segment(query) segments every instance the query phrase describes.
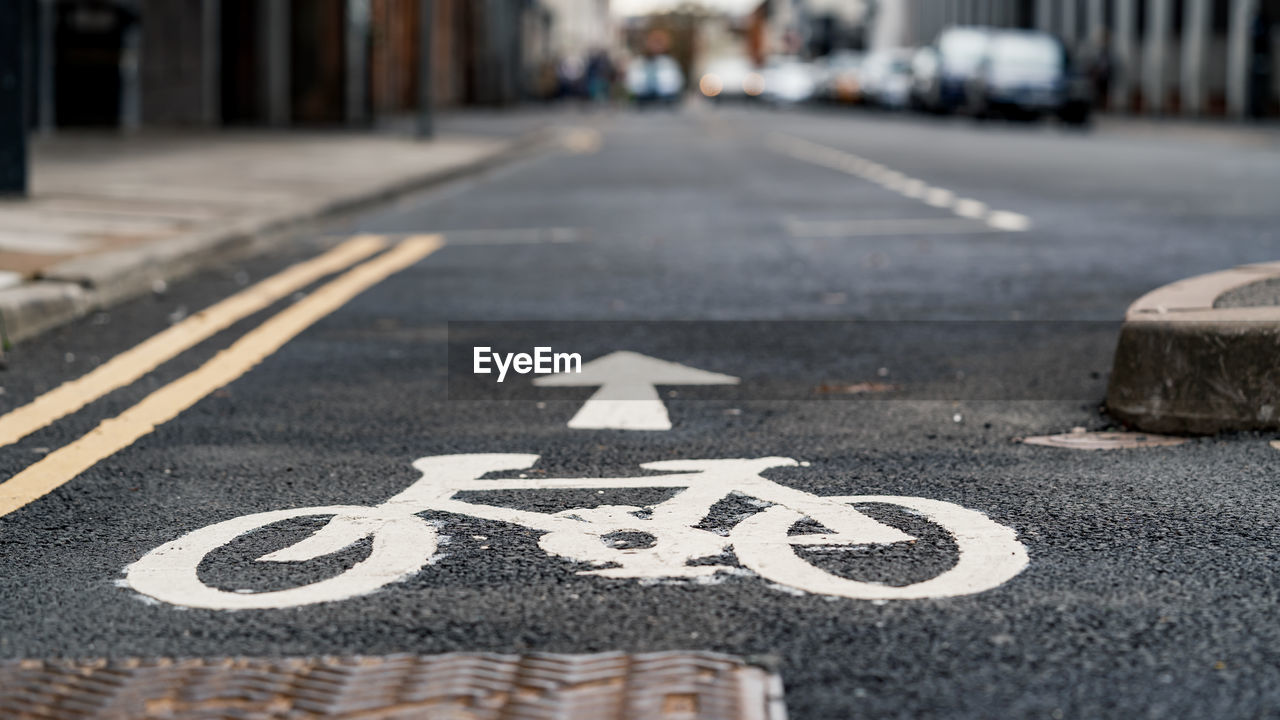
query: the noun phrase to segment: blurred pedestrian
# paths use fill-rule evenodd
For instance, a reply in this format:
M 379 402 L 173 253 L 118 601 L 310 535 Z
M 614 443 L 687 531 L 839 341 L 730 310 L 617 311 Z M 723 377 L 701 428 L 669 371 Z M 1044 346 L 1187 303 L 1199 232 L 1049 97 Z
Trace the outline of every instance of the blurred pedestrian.
M 558 67 L 559 93 L 559 98 L 573 98 L 582 97 L 585 67 L 581 57 L 569 56 L 561 59 Z
M 585 74 L 585 86 L 586 96 L 594 102 L 603 103 L 609 99 L 612 84 L 614 80 L 614 70 L 612 62 L 605 50 L 597 49 L 591 53 L 587 62 Z
M 1087 62 L 1086 72 L 1089 80 L 1095 108 L 1104 108 L 1109 101 L 1112 79 L 1114 71 L 1110 47 L 1110 33 L 1104 29 L 1099 32 Z

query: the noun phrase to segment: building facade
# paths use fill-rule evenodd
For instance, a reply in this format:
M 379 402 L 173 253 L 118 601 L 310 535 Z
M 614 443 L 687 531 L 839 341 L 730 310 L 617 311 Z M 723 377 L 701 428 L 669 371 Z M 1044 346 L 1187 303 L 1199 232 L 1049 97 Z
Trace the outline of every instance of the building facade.
M 109 0 L 13 0 L 27 3 L 29 49 L 27 95 L 32 126 L 47 130 L 74 126 L 133 127 L 141 126 L 300 125 L 363 124 L 385 115 L 411 111 L 417 106 L 420 68 L 420 24 L 424 7 L 430 14 L 430 86 L 435 105 L 504 104 L 522 97 L 530 35 L 546 25 L 529 20 L 541 11 L 537 0 Z
M 1081 63 L 1105 61 L 1110 77 L 1108 97 L 1099 99 L 1110 110 L 1158 115 L 1256 117 L 1275 117 L 1280 113 L 1280 0 L 878 0 L 875 22 L 880 26 L 871 33 L 877 44 L 911 46 L 930 43 L 943 28 L 951 25 L 1038 28 L 1058 35 Z

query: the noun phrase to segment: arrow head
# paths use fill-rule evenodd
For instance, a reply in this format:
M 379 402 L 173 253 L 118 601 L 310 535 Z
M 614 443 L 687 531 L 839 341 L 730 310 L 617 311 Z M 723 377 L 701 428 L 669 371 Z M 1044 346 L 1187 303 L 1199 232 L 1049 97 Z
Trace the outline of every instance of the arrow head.
M 620 385 L 626 386 L 687 385 L 738 385 L 739 377 L 706 371 L 628 351 L 617 351 L 583 364 L 580 373 L 564 373 L 537 378 L 533 382 L 534 386 L 551 387 Z

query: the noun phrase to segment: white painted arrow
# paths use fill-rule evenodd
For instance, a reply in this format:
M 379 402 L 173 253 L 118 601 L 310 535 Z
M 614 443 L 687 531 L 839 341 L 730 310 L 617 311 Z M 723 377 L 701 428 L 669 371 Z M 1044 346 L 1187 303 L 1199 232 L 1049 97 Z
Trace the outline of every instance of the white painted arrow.
M 600 387 L 568 423 L 568 427 L 576 429 L 670 430 L 672 426 L 667 411 L 655 387 L 661 385 L 732 385 L 740 382 L 737 377 L 705 371 L 627 351 L 617 351 L 583 364 L 580 373 L 563 373 L 535 379 L 533 384 L 545 387 L 596 386 Z

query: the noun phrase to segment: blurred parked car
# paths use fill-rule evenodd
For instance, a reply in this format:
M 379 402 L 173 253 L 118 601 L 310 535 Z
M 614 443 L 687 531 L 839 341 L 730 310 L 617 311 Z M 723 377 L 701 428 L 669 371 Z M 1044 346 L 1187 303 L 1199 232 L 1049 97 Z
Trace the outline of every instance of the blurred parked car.
M 777 106 L 792 105 L 807 102 L 813 98 L 817 87 L 815 68 L 797 57 L 789 56 L 781 56 L 770 59 L 763 72 L 763 99 Z
M 951 112 L 966 105 L 966 93 L 982 63 L 991 34 L 991 29 L 980 27 L 952 27 L 942 30 L 934 44 L 920 49 L 912 59 L 912 79 L 910 93 L 910 101 L 913 107 L 930 112 L 941 113 Z
M 683 75 L 677 62 L 670 55 L 659 55 L 645 56 L 633 59 L 627 68 L 626 81 L 628 89 L 638 104 L 644 105 L 655 104 L 674 104 L 678 101 L 684 85 Z
M 819 99 L 832 102 L 854 104 L 862 101 L 862 90 L 859 76 L 864 54 L 852 51 L 838 51 L 817 60 L 817 86 L 816 94 Z
M 977 118 L 996 116 L 1024 119 L 1036 119 L 1046 115 L 1054 115 L 1069 123 L 1082 124 L 1088 121 L 1090 104 L 1087 79 L 1073 76 L 1067 50 L 1057 38 L 1045 32 L 1026 30 L 995 31 L 990 37 L 984 57 L 966 92 L 968 111 Z
M 715 60 L 709 63 L 699 81 L 699 90 L 704 96 L 717 102 L 728 100 L 744 100 L 758 97 L 763 89 L 763 80 L 748 59 L 732 57 Z
M 912 80 L 911 51 L 907 49 L 885 49 L 872 52 L 866 57 L 860 72 L 862 94 L 867 104 L 888 109 L 902 109 L 908 105 Z

